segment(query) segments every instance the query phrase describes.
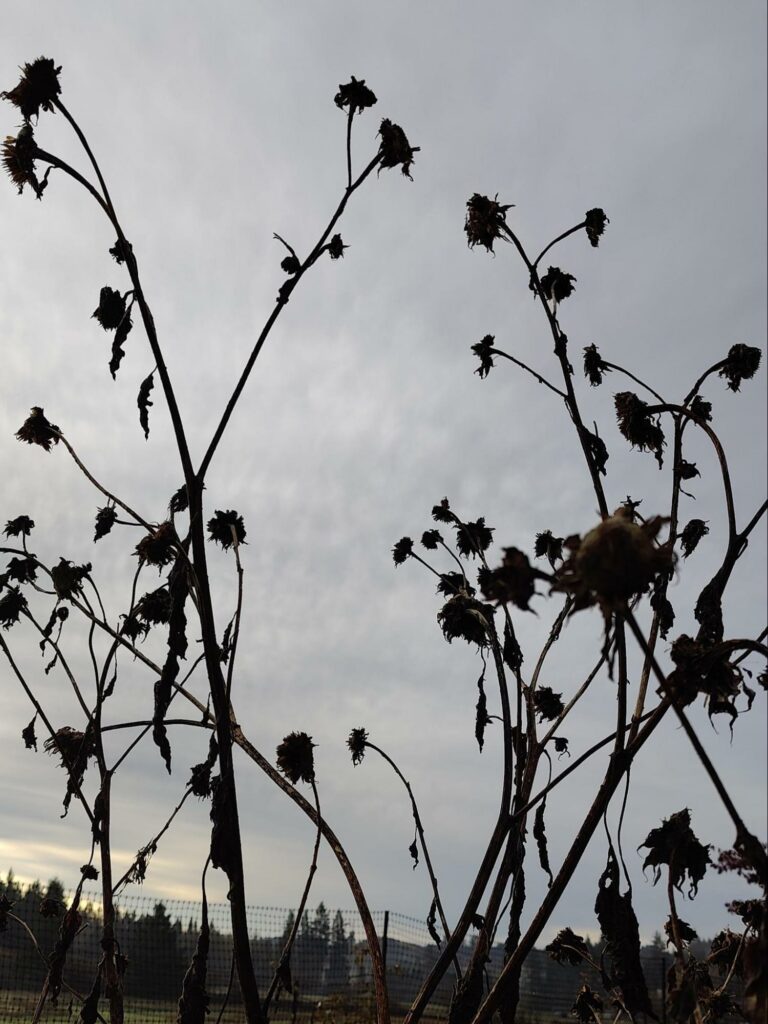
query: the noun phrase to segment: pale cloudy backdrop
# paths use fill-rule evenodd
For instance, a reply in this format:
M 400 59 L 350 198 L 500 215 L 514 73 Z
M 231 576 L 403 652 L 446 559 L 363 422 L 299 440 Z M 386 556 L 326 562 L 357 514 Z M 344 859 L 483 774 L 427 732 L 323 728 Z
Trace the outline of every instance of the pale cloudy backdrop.
M 340 228 L 349 248 L 342 262 L 321 261 L 299 286 L 265 349 L 207 483 L 209 508 L 236 508 L 246 517 L 246 615 L 236 683 L 238 715 L 248 735 L 269 757 L 286 731 L 312 733 L 324 810 L 357 865 L 373 907 L 423 915 L 431 902 L 426 875 L 410 867 L 411 815 L 395 779 L 373 755 L 353 771 L 343 741 L 360 724 L 400 762 L 419 797 L 449 917 L 457 914 L 496 812 L 500 770 L 498 731 L 479 756 L 473 735 L 478 659 L 464 644 L 446 645 L 438 630 L 433 582 L 413 562 L 395 571 L 389 549 L 404 532 L 419 536 L 443 494 L 467 518 L 485 515 L 499 543 L 531 549 L 536 531 L 579 532 L 594 523 L 594 498 L 562 406 L 507 364 L 480 381 L 469 346 L 486 333 L 543 371 L 552 369 L 551 341 L 511 247 L 469 252 L 462 230 L 465 200 L 476 190 L 517 205 L 509 217 L 532 252 L 599 204 L 612 220 L 599 250 L 577 235 L 552 258 L 579 279 L 576 294 L 561 309 L 575 359 L 590 341 L 676 398 L 735 342 L 765 343 L 766 8 L 762 2 L 518 2 L 260 3 L 62 3 L 3 4 L 0 87 L 12 88 L 20 64 L 43 54 L 62 64 L 62 95 L 96 149 L 127 234 L 134 245 L 195 452 L 201 452 L 283 277 L 275 230 L 305 253 L 323 228 L 344 187 L 344 116 L 332 103 L 338 85 L 354 74 L 375 89 L 379 104 L 355 121 L 354 155 L 360 165 L 374 153 L 380 117 L 390 116 L 420 148 L 410 180 L 385 171 L 356 195 Z M 31 405 L 43 405 L 98 477 L 151 519 L 159 519 L 180 478 L 167 417 L 157 399 L 147 444 L 138 427 L 134 397 L 152 362 L 140 329 L 133 331 L 116 384 L 108 374 L 109 342 L 90 316 L 102 285 L 127 286 L 106 250 L 115 240 L 91 199 L 54 173 L 43 202 L 0 189 L 0 448 L 3 521 L 25 511 L 38 522 L 32 548 L 47 559 L 91 560 L 115 615 L 127 597 L 134 533 L 118 532 L 93 547 L 92 518 L 99 501 L 61 449 L 47 456 L 12 439 Z M 87 835 L 77 808 L 59 819 L 64 777 L 49 757 L 22 748 L 30 706 L 2 667 L 0 866 L 28 879 L 58 874 L 70 886 L 87 855 Z M 660 818 L 689 805 L 700 838 L 727 847 L 733 832 L 684 741 L 669 721 L 635 767 L 625 838 L 644 936 L 665 919 L 663 895 L 643 879 L 637 846 Z M 296 905 L 310 854 L 310 824 L 245 761 L 240 782 L 251 903 Z M 115 841 L 123 867 L 161 824 L 203 751 L 207 736 L 174 732 L 174 774 L 168 778 L 149 740 L 133 756 L 115 786 L 122 811 Z M 716 378 L 705 389 L 731 457 L 741 523 L 750 517 L 765 493 L 765 370 L 736 397 Z M 754 715 L 713 731 L 701 715 L 696 723 L 753 829 L 765 835 L 765 693 L 759 693 Z M 630 452 L 614 426 L 611 394 L 627 386 L 613 374 L 598 393 L 579 382 L 587 420 L 596 419 L 611 452 L 610 501 L 632 494 L 650 514 L 666 501 L 667 486 L 650 455 Z M 207 805 L 188 803 L 152 865 L 144 888 L 150 895 L 194 897 L 207 843 Z M 724 539 L 717 468 L 704 444 L 692 438 L 690 453 L 703 470 L 681 514 L 709 519 L 711 530 L 670 595 L 681 612 L 710 572 Z M 727 628 L 755 636 L 765 624 L 765 530 L 759 529 L 734 581 Z M 549 663 L 546 683 L 570 695 L 587 673 L 601 623 L 586 614 L 570 628 Z M 595 932 L 592 908 L 606 840 L 598 835 L 551 924 Z M 18 628 L 7 635 L 58 724 L 78 724 L 62 674 L 43 675 L 32 636 Z M 553 794 L 548 815 L 552 861 L 557 865 L 588 803 L 588 789 L 577 782 Z M 612 728 L 611 683 L 602 678 L 566 732 L 576 753 Z M 710 873 L 685 917 L 704 935 L 722 927 L 733 884 Z M 126 658 L 114 714 L 145 718 L 151 706 L 152 681 Z M 350 906 L 342 875 L 325 851 L 310 902 Z M 86 168 L 61 116 L 42 116 L 39 144 Z M 232 559 L 213 551 L 222 626 L 235 601 Z M 540 599 L 538 616 L 519 619 L 530 665 L 555 606 Z M 530 862 L 530 906 L 543 893 L 542 875 Z M 3 130 L 15 132 L 16 111 L 2 104 Z M 594 784 L 605 763 L 599 757 L 582 778 Z

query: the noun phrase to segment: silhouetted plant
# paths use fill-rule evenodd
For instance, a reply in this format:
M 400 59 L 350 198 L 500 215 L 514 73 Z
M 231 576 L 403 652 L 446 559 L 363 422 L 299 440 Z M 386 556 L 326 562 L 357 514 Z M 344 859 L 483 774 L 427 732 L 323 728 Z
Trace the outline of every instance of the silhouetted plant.
M 130 951 L 121 948 L 114 898 L 125 885 L 142 881 L 167 829 L 190 794 L 210 800 L 211 840 L 202 875 L 203 921 L 193 959 L 179 984 L 179 1022 L 202 1022 L 210 1004 L 205 982 L 209 940 L 205 880 L 208 867 L 223 869 L 229 881 L 234 963 L 247 1024 L 266 1024 L 280 989 L 294 990 L 290 954 L 299 942 L 321 839 L 326 838 L 346 877 L 362 919 L 369 950 L 379 1024 L 390 1018 L 382 952 L 362 888 L 342 846 L 321 813 L 311 736 L 299 730 L 284 737 L 273 764 L 246 738 L 231 709 L 243 598 L 240 551 L 247 534 L 241 513 L 218 509 L 206 523 L 202 506 L 206 475 L 266 339 L 301 279 L 324 253 L 338 261 L 347 248 L 336 228 L 350 198 L 374 172 L 399 167 L 408 178 L 417 151 L 398 124 L 382 119 L 379 148 L 356 178 L 352 173 L 352 122 L 378 102 L 370 87 L 354 78 L 339 87 L 334 103 L 346 116 L 346 185 L 329 223 L 305 258 L 277 234 L 286 252 L 276 301 L 199 460 L 192 455 L 136 260 L 89 142 L 61 98 L 60 69 L 47 57 L 24 65 L 19 85 L 2 95 L 19 110 L 24 124 L 3 146 L 3 161 L 14 186 L 43 199 L 53 169 L 77 183 L 95 200 L 117 237 L 109 252 L 131 281 L 128 290 L 103 285 L 93 317 L 113 338 L 108 371 L 118 374 L 135 316 L 144 329 L 151 353 L 137 399 L 140 427 L 147 436 L 155 383 L 170 414 L 184 482 L 157 519 L 145 518 L 91 475 L 67 434 L 35 406 L 16 434 L 19 440 L 50 453 L 63 447 L 100 495 L 93 541 L 125 526 L 141 526 L 129 599 L 115 622 L 104 611 L 90 562 L 79 566 L 63 556 L 51 567 L 28 549 L 35 523 L 24 514 L 6 522 L 9 563 L 0 580 L 0 647 L 35 713 L 20 731 L 25 748 L 36 751 L 38 729 L 46 751 L 59 757 L 66 776 L 65 813 L 75 800 L 86 817 L 92 847 L 73 900 L 63 914 L 34 1021 L 64 986 L 67 957 L 80 927 L 79 901 L 85 879 L 100 879 L 103 901 L 102 954 L 89 992 L 81 997 L 81 1021 L 95 1021 L 105 1000 L 112 1023 L 124 1020 L 123 976 Z M 618 429 L 630 446 L 653 455 L 672 481 L 670 507 L 646 517 L 630 497 L 613 509 L 605 488 L 610 453 L 597 428 L 586 427 L 559 310 L 578 282 L 556 265 L 539 275 L 539 262 L 560 241 L 582 231 L 597 249 L 609 220 L 599 207 L 551 241 L 533 261 L 506 218 L 513 206 L 476 193 L 466 203 L 467 244 L 493 252 L 497 242 L 509 242 L 520 257 L 553 342 L 556 382 L 498 346 L 492 334 L 471 345 L 484 381 L 502 358 L 522 369 L 563 403 L 596 498 L 600 521 L 574 525 L 566 538 L 544 528 L 535 537 L 532 562 L 523 544 L 492 553 L 495 531 L 482 515 L 470 520 L 445 498 L 432 508 L 432 519 L 447 529 L 421 533 L 422 556 L 407 535 L 392 548 L 395 565 L 416 562 L 437 577 L 438 623 L 446 640 L 464 639 L 482 659 L 472 728 L 482 752 L 486 729 L 500 723 L 503 750 L 499 812 L 457 923 L 447 921 L 413 789 L 393 759 L 358 726 L 347 741 L 354 766 L 372 749 L 388 763 L 406 789 L 416 830 L 409 852 L 414 868 L 423 860 L 432 886 L 426 924 L 439 950 L 404 1021 L 419 1022 L 446 971 L 457 973 L 449 1024 L 516 1019 L 522 964 L 538 939 L 639 752 L 670 712 L 676 716 L 735 826 L 734 848 L 717 869 L 739 871 L 764 889 L 768 883 L 766 848 L 752 835 L 685 713 L 701 697 L 710 716 L 726 714 L 731 722 L 756 699 L 740 665 L 749 655 L 768 655 L 764 637 L 724 639 L 723 604 L 733 571 L 767 506 L 763 504 L 740 528 L 726 455 L 712 425 L 712 406 L 699 392 L 709 377 L 719 374 L 734 393 L 759 370 L 761 351 L 739 343 L 699 377 L 681 401 L 671 402 L 633 373 L 606 359 L 593 342 L 583 349 L 583 370 L 590 387 L 602 387 L 607 373 L 630 378 L 646 397 L 625 390 L 614 395 Z M 745 931 L 719 934 L 704 965 L 687 949 L 694 932 L 677 914 L 674 893 L 686 885 L 692 897 L 712 860 L 684 809 L 648 832 L 646 865 L 667 882 L 670 916 L 665 929 L 676 955 L 668 990 L 675 1021 L 714 1021 L 731 1006 L 727 985 L 738 970 L 745 979 L 745 1011 L 755 1023 L 765 1015 L 766 912 L 759 900 L 733 903 Z M 234 745 L 238 745 L 316 825 L 310 871 L 266 992 L 258 992 L 248 936 Z M 169 773 L 172 763 L 169 725 L 210 729 L 208 758 L 192 768 L 179 802 L 120 879 L 114 880 L 111 853 L 112 779 L 143 738 L 150 733 Z M 622 892 L 621 819 L 597 885 L 595 912 L 605 942 L 598 964 L 583 938 L 566 927 L 547 948 L 557 962 L 585 965 L 625 1021 L 652 1010 L 639 959 L 639 934 L 630 885 Z M 726 548 L 692 608 L 699 632 L 673 638 L 669 672 L 659 665 L 657 642 L 673 630 L 676 615 L 666 591 L 675 573 L 709 533 L 704 518 L 680 526 L 681 485 L 701 472 L 683 453 L 688 429 L 700 430 L 714 449 L 723 485 L 728 529 Z M 562 863 L 551 867 L 545 819 L 547 796 L 594 754 L 610 746 L 608 765 Z M 78 726 L 54 723 L 17 662 L 6 636 L 24 617 L 70 682 Z M 576 614 L 600 614 L 604 641 L 572 697 L 543 683 L 545 660 Z M 616 685 L 615 731 L 578 754 L 559 731 L 596 678 L 605 672 Z M 116 655 L 123 647 L 154 677 L 154 708 L 139 721 L 109 721 L 109 700 L 120 682 Z M 235 562 L 237 609 L 218 638 L 205 543 L 218 543 Z M 91 177 L 39 146 L 31 122 L 43 113 L 61 113 L 83 146 Z M 520 615 L 547 597 L 560 598 L 547 640 L 527 672 L 517 629 Z M 61 640 L 70 616 L 86 622 L 95 684 L 86 691 L 71 669 Z M 524 933 L 526 857 L 530 833 L 549 887 Z M 508 918 L 503 971 L 488 991 L 484 983 L 485 963 L 505 914 Z M 604 998 L 585 983 L 574 996 L 573 1015 L 581 1021 L 599 1020 Z M 167 626 L 165 660 L 158 666 L 142 651 L 141 642 L 152 630 Z M 113 764 L 105 756 L 104 733 L 122 729 L 139 730 Z M 629 641 L 638 645 L 641 667 L 634 707 L 629 706 Z M 182 676 L 191 621 L 202 637 L 202 652 Z M 471 927 L 479 931 L 472 958 L 463 972 L 456 956 Z M 208 702 L 199 701 L 185 685 L 199 667 L 205 674 Z M 169 718 L 170 705 L 180 697 L 196 707 L 195 720 Z M 496 675 L 500 715 L 489 713 L 486 671 Z M 141 594 L 140 576 L 156 569 L 162 582 Z M 0 929 L 13 919 L 12 901 L 0 897 Z M 82 788 L 92 764 L 99 777 L 93 800 Z M 550 751 L 573 758 L 556 776 Z M 635 614 L 647 603 L 651 626 L 641 629 Z M 106 640 L 107 654 L 100 654 L 92 638 L 98 633 Z M 448 556 L 448 569 L 431 564 Z M 298 790 L 310 786 L 311 802 Z

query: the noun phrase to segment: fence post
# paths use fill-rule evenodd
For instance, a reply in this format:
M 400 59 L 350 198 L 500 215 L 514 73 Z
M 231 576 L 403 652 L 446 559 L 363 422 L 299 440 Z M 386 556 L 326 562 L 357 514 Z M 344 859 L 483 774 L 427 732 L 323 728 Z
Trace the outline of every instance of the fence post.
M 384 917 L 382 941 L 382 954 L 384 970 L 386 974 L 387 960 L 388 939 L 389 917 L 389 910 L 384 910 Z
M 664 957 L 659 960 L 661 971 L 661 1024 L 667 1024 L 667 982 L 666 961 Z

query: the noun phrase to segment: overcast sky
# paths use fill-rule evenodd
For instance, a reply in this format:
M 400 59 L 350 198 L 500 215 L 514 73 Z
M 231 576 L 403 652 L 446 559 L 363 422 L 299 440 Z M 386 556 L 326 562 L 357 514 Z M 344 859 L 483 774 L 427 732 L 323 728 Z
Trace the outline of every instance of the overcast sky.
M 207 509 L 236 508 L 246 519 L 246 609 L 233 698 L 245 732 L 268 757 L 289 730 L 313 735 L 322 806 L 360 872 L 371 906 L 424 917 L 431 901 L 426 873 L 410 866 L 411 818 L 397 779 L 373 754 L 353 770 L 344 743 L 351 727 L 362 726 L 399 761 L 419 800 L 449 918 L 459 913 L 497 811 L 501 772 L 500 730 L 491 728 L 481 756 L 473 739 L 478 655 L 461 642 L 446 645 L 438 628 L 433 580 L 414 562 L 395 570 L 390 551 L 397 538 L 429 528 L 431 506 L 445 495 L 465 519 L 485 515 L 499 545 L 532 549 L 536 531 L 583 532 L 595 523 L 595 501 L 577 444 L 558 399 L 506 363 L 480 381 L 469 346 L 489 332 L 509 351 L 556 378 L 550 335 L 511 246 L 469 251 L 462 231 L 466 200 L 476 190 L 515 205 L 508 218 L 532 252 L 600 205 L 612 220 L 598 250 L 578 234 L 551 255 L 578 283 L 560 316 L 578 365 L 582 347 L 595 341 L 606 358 L 638 371 L 673 401 L 736 341 L 763 346 L 766 332 L 766 9 L 760 0 L 614 3 L 404 2 L 181 3 L 39 2 L 6 7 L 0 41 L 0 87 L 15 85 L 18 65 L 44 54 L 62 65 L 62 98 L 88 134 L 137 257 L 195 454 L 200 456 L 283 278 L 275 231 L 306 255 L 325 225 L 345 186 L 345 117 L 332 103 L 340 81 L 364 77 L 379 103 L 356 119 L 352 153 L 359 168 L 374 155 L 382 116 L 402 125 L 418 152 L 409 181 L 396 170 L 375 175 L 355 196 L 339 228 L 348 247 L 342 261 L 321 260 L 302 282 L 269 339 L 208 479 Z M 101 286 L 129 287 L 107 252 L 114 235 L 93 202 L 70 180 L 54 172 L 43 201 L 0 189 L 0 454 L 3 521 L 27 512 L 38 523 L 31 546 L 44 560 L 90 560 L 114 617 L 125 608 L 137 534 L 124 529 L 93 545 L 91 520 L 101 502 L 65 454 L 20 446 L 12 437 L 32 405 L 42 405 L 99 479 L 155 522 L 181 481 L 169 420 L 157 391 L 148 443 L 138 427 L 135 394 L 153 364 L 143 332 L 134 329 L 116 383 L 108 375 L 109 340 L 91 318 Z M 58 875 L 71 887 L 88 852 L 87 830 L 76 806 L 60 820 L 64 775 L 49 757 L 25 750 L 20 737 L 31 707 L 4 667 L 2 679 L 0 865 L 27 879 Z M 660 818 L 687 806 L 702 841 L 730 847 L 733 831 L 685 741 L 669 721 L 641 754 L 633 773 L 624 841 L 644 937 L 661 927 L 667 912 L 635 849 Z M 311 825 L 256 768 L 239 761 L 249 903 L 296 905 L 311 852 Z M 208 742 L 203 730 L 172 730 L 173 776 L 147 739 L 115 783 L 118 871 L 163 822 Z M 715 377 L 704 388 L 731 460 L 739 523 L 748 521 L 765 494 L 765 374 L 734 395 Z M 752 829 L 765 836 L 765 694 L 760 691 L 753 714 L 713 731 L 703 714 L 693 719 Z M 612 506 L 630 493 L 648 514 L 665 510 L 669 480 L 650 455 L 630 451 L 615 426 L 611 394 L 628 386 L 615 374 L 596 392 L 576 374 L 586 422 L 596 421 L 611 453 L 607 488 Z M 707 444 L 691 435 L 689 455 L 702 469 L 680 514 L 708 519 L 711 531 L 672 586 L 678 631 L 692 631 L 691 602 L 721 556 L 725 539 L 719 476 Z M 144 890 L 152 896 L 195 898 L 208 840 L 207 805 L 188 802 L 151 865 Z M 734 579 L 725 627 L 730 635 L 756 636 L 765 624 L 765 530 L 759 529 Z M 569 696 L 587 675 L 601 634 L 599 614 L 586 612 L 572 622 L 550 659 L 543 682 Z M 606 764 L 600 755 L 549 800 L 551 862 L 559 864 Z M 45 676 L 33 634 L 19 626 L 6 636 L 58 725 L 82 724 L 61 671 Z M 607 843 L 598 833 L 550 927 L 597 931 L 592 908 Z M 575 755 L 612 729 L 612 684 L 601 676 L 565 731 Z M 734 883 L 709 872 L 695 903 L 680 912 L 704 936 L 723 926 Z M 143 719 L 151 714 L 152 678 L 125 656 L 113 716 Z M 559 603 L 540 597 L 534 615 L 517 615 L 528 672 Z M 62 117 L 44 114 L 36 134 L 40 145 L 88 169 Z M 342 875 L 325 850 L 309 903 L 351 906 Z M 212 550 L 220 630 L 235 607 L 234 559 Z M 546 882 L 530 856 L 529 908 L 541 898 Z M 2 104 L 4 133 L 16 132 L 17 111 Z M 218 872 L 210 895 L 221 900 L 226 889 Z M 87 688 L 89 664 L 71 648 Z

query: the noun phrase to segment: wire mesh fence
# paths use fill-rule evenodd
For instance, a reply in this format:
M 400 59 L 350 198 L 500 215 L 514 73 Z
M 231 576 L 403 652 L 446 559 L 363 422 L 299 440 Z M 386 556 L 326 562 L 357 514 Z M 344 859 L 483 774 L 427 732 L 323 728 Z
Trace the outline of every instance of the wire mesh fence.
M 359 1024 L 376 1019 L 370 961 L 359 916 L 353 911 L 328 908 L 322 903 L 302 916 L 291 958 L 292 992 L 281 991 L 271 1010 L 270 1020 L 295 1024 Z M 127 892 L 120 897 L 117 933 L 121 953 L 129 959 L 124 978 L 126 1024 L 169 1024 L 175 1020 L 181 981 L 194 952 L 200 925 L 200 905 L 176 900 L 160 901 Z M 0 1024 L 32 1019 L 47 976 L 46 958 L 55 945 L 61 918 L 52 914 L 68 905 L 69 896 L 54 883 L 47 889 L 4 885 L 5 898 L 12 904 L 3 926 L 0 916 Z M 394 1020 L 405 1012 L 439 953 L 424 921 L 383 910 L 372 914 L 382 944 Z M 576 993 L 584 979 L 584 970 L 554 963 L 544 951 L 534 950 L 523 965 L 518 1024 L 547 1024 L 574 1019 L 570 1013 Z M 67 956 L 63 988 L 55 1004 L 47 999 L 40 1019 L 46 1023 L 77 1021 L 81 999 L 90 990 L 100 955 L 100 898 L 85 894 L 81 900 L 82 926 Z M 227 903 L 208 905 L 211 935 L 206 988 L 210 999 L 209 1021 L 232 1024 L 243 1020 L 236 980 L 232 983 L 232 940 Z M 267 907 L 249 907 L 248 918 L 252 954 L 260 990 L 266 992 L 295 919 L 293 910 Z M 655 949 L 644 963 L 649 991 L 660 1020 L 665 1020 L 663 982 L 670 959 Z M 425 1020 L 446 1021 L 456 974 L 450 972 L 436 989 Z M 487 966 L 487 983 L 491 985 L 503 965 L 503 946 L 493 945 Z M 460 949 L 456 959 L 462 971 L 470 960 L 476 939 L 470 939 Z M 606 998 L 606 1020 L 613 1018 L 610 1004 Z M 589 984 L 600 987 L 594 971 Z

